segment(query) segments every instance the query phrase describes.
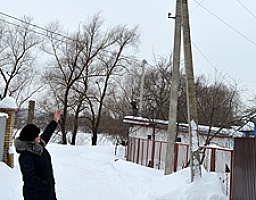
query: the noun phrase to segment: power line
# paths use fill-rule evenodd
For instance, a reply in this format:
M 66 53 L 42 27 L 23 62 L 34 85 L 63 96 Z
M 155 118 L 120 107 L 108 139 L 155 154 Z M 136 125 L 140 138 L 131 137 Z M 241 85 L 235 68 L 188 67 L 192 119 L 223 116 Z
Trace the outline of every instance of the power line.
M 193 9 L 191 9 L 190 13 L 191 13 L 201 5 L 205 0 L 200 1 Z
M 194 0 L 197 4 L 197 5 L 192 11 L 199 7 L 200 6 L 210 13 L 212 15 L 222 22 L 223 23 L 229 27 L 237 33 L 243 37 L 247 40 L 255 45 L 256 45 L 256 43 L 240 32 L 238 31 L 233 27 L 229 24 L 227 23 L 219 17 L 209 10 L 202 5 L 202 2 L 206 0 L 202 0 L 201 2 L 196 2 L 198 1 Z M 198 47 L 194 42 L 192 42 L 194 47 L 198 50 L 198 51 L 210 65 L 223 79 L 224 80 L 228 82 L 230 81 L 226 79 L 226 76 L 225 76 L 221 73 L 219 71 L 205 55 Z M 255 15 L 254 15 L 240 2 L 243 7 L 255 17 L 256 17 Z M 229 75 L 228 76 L 229 78 L 235 82 L 235 79 Z M 236 0 L 238 1 L 240 0 Z
M 33 27 L 41 30 L 55 35 L 60 36 L 69 40 L 73 42 L 75 41 L 77 41 L 71 38 L 66 35 L 65 35 L 58 33 L 52 31 L 37 25 L 33 24 L 21 19 L 15 17 L 4 13 L 0 11 L 0 15 L 10 18 L 16 21 L 18 21 L 24 23 Z M 6 21 L 4 21 L 0 19 L 2 21 L 12 25 L 21 27 L 20 25 Z M 45 36 L 47 36 L 47 34 L 45 34 L 35 31 L 31 29 L 30 30 L 38 34 Z M 63 41 L 64 42 L 63 40 L 59 40 L 59 41 Z
M 219 71 L 212 63 L 206 56 L 198 47 L 193 41 L 192 43 L 193 45 L 198 51 L 205 59 L 214 69 L 221 77 L 222 75 L 223 80 L 225 80 L 228 82 L 230 81 L 226 80 L 226 77 L 227 76 L 225 76 L 221 73 Z M 229 75 L 228 75 L 230 78 L 231 79 L 234 81 L 235 81 L 234 78 L 233 78 Z
M 205 59 L 216 71 L 217 69 L 216 68 L 212 63 L 205 55 L 198 47 L 193 41 L 192 43 L 193 45 L 198 51 Z
M 196 3 L 208 12 L 213 16 L 223 23 L 224 24 L 230 28 L 245 39 L 250 42 L 256 46 L 256 42 L 255 42 L 247 37 L 247 36 L 237 30 L 229 24 L 223 20 L 223 19 L 219 17 L 211 11 L 195 0 L 194 0 Z
M 255 15 L 243 4 L 242 4 L 240 0 L 236 0 L 243 8 L 247 10 L 248 14 L 249 12 L 256 20 L 256 15 Z
M 18 18 L 4 13 L 0 11 L 0 15 L 5 16 L 3 17 L 7 18 L 5 17 L 10 18 L 14 20 L 28 25 L 34 27 L 34 29 L 26 28 L 29 30 L 34 33 L 37 34 L 41 35 L 45 37 L 48 37 L 47 33 L 50 33 L 54 35 L 55 36 L 51 39 L 61 42 L 68 42 L 68 41 L 73 42 L 81 42 L 80 40 L 76 39 L 74 39 L 66 35 L 59 33 L 57 33 L 42 27 L 28 22 L 24 20 Z M 24 29 L 26 27 L 24 27 L 19 24 L 5 20 L 5 19 L 0 18 L 0 22 L 1 21 L 7 24 L 14 26 L 19 27 Z M 141 61 L 143 60 L 138 58 L 132 57 L 126 57 L 124 58 L 129 59 L 135 61 Z M 67 41 L 66 41 L 63 40 L 56 37 L 61 37 L 67 39 Z M 34 30 L 35 29 L 39 29 L 40 30 L 45 32 L 45 33 Z M 105 50 L 103 51 L 110 52 L 112 51 Z M 147 64 L 150 66 L 153 66 L 151 65 Z
M 7 24 L 21 28 L 25 29 L 23 28 L 26 28 L 18 24 L 16 24 L 12 22 L 10 22 L 1 18 L 0 17 L 0 21 L 1 21 Z M 48 36 L 46 34 L 39 32 L 28 28 L 26 29 L 36 34 L 41 35 L 45 37 Z M 64 41 L 57 38 L 54 38 L 54 40 L 64 42 Z

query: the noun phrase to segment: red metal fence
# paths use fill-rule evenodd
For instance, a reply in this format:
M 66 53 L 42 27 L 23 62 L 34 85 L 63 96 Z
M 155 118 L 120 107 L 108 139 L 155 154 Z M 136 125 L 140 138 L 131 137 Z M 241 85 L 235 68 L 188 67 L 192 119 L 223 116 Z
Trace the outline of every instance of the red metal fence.
M 233 185 L 232 194 L 232 200 L 242 200 L 240 199 L 249 200 L 255 200 L 256 198 L 256 184 L 255 180 L 256 168 L 256 138 L 235 138 L 234 141 L 234 152 L 233 179 L 234 181 L 232 187 Z
M 142 165 L 158 169 L 164 169 L 165 165 L 166 149 L 167 143 L 162 141 L 149 140 L 145 139 L 130 137 L 126 154 L 126 160 Z M 210 147 L 200 146 L 201 156 L 206 155 L 202 164 L 207 171 L 216 172 L 219 176 L 223 184 L 222 189 L 230 200 L 232 177 L 232 170 L 233 150 L 215 147 Z M 188 165 L 189 159 L 189 146 L 188 144 L 176 142 L 175 144 L 174 157 L 174 171 L 180 170 Z

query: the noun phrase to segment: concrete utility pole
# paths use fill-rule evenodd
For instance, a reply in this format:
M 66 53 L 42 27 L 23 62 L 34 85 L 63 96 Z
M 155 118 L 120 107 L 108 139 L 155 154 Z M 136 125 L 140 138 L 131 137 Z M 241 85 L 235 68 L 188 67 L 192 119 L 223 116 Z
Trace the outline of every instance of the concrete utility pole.
M 139 107 L 139 116 L 142 116 L 143 106 L 143 99 L 144 87 L 145 71 L 145 66 L 147 63 L 147 62 L 144 58 L 142 61 L 142 68 L 141 79 L 140 88 L 140 92 Z
M 171 86 L 170 104 L 169 107 L 169 120 L 167 134 L 167 147 L 166 151 L 165 170 L 165 175 L 167 175 L 173 173 L 174 163 L 174 150 L 176 131 L 177 112 L 178 102 L 179 85 L 180 69 L 180 63 L 181 41 L 181 24 L 182 20 L 181 13 L 181 1 L 183 0 L 176 0 L 176 6 L 175 23 L 174 40 L 173 61 L 172 73 Z
M 200 160 L 198 146 L 199 146 L 198 137 L 198 126 L 197 109 L 195 89 L 194 80 L 193 66 L 192 61 L 191 40 L 190 35 L 189 16 L 188 11 L 188 4 L 187 0 L 183 0 L 182 4 L 183 34 L 184 50 L 185 66 L 186 78 L 187 96 L 188 118 L 189 129 L 190 141 L 190 156 L 191 178 L 191 182 L 194 182 L 193 181 L 196 177 L 201 176 Z

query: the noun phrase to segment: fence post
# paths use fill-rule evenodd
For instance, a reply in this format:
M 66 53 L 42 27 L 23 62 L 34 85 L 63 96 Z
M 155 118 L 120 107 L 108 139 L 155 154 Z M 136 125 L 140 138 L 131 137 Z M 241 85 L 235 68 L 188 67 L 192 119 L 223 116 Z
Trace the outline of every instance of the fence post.
M 158 161 L 158 169 L 160 169 L 161 161 L 162 147 L 162 142 L 160 142 L 159 150 Z
M 143 165 L 144 156 L 144 140 L 141 141 L 142 145 L 140 146 L 142 146 L 141 151 L 141 165 Z M 144 161 L 144 163 L 148 164 L 147 163 L 147 161 Z
M 127 158 L 126 156 L 127 161 L 131 161 L 131 157 L 132 147 L 133 146 L 132 143 L 132 138 L 129 137 L 128 141 L 127 152 Z
M 137 165 L 139 163 L 140 151 L 140 139 L 138 139 L 138 148 L 136 161 Z
M 228 189 L 230 189 L 229 193 L 230 197 L 230 200 L 232 199 L 232 188 L 233 174 L 233 159 L 234 153 L 235 152 L 231 151 L 231 159 L 230 174 L 230 188 Z
M 214 172 L 215 170 L 215 157 L 216 149 L 214 148 L 212 149 L 211 150 L 211 156 L 210 167 L 210 171 Z
M 147 147 L 146 158 L 146 162 L 147 162 L 146 166 L 150 165 L 149 164 L 148 161 L 149 163 L 149 140 L 147 140 Z
M 151 159 L 149 166 L 149 167 L 154 168 L 154 164 L 155 154 L 155 140 L 152 140 L 152 146 Z
M 189 165 L 189 145 L 187 145 L 186 148 L 186 167 L 190 166 Z
M 6 127 L 5 138 L 4 145 L 3 162 L 7 164 L 10 167 L 14 167 L 14 161 L 13 138 L 14 128 L 15 122 L 15 118 L 17 106 L 15 99 L 14 99 L 10 97 L 5 97 L 0 103 L 0 112 L 6 113 L 8 116 Z
M 176 172 L 177 170 L 178 156 L 178 147 L 179 147 L 177 143 L 175 143 L 174 150 L 174 164 L 173 168 L 174 166 L 173 171 Z

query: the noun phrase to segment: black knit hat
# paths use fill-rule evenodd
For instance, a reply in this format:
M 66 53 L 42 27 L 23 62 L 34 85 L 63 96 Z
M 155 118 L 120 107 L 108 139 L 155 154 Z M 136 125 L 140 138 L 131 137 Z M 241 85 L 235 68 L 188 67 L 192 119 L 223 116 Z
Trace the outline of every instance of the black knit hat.
M 34 141 L 37 136 L 38 138 L 38 136 L 40 132 L 40 127 L 39 129 L 36 125 L 32 124 L 28 124 L 24 126 L 20 133 L 19 139 L 22 141 Z

